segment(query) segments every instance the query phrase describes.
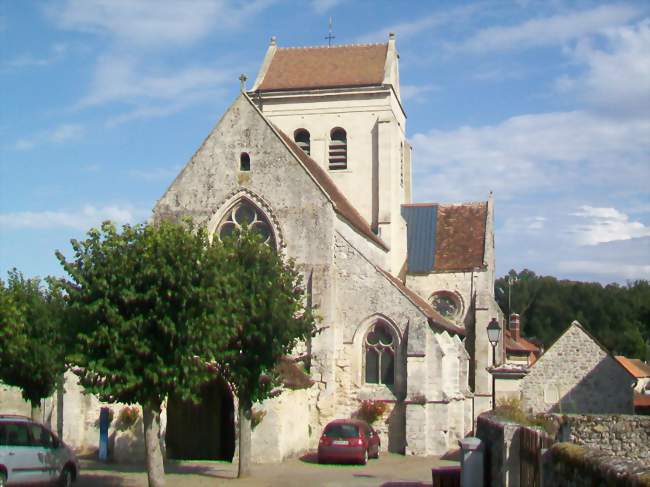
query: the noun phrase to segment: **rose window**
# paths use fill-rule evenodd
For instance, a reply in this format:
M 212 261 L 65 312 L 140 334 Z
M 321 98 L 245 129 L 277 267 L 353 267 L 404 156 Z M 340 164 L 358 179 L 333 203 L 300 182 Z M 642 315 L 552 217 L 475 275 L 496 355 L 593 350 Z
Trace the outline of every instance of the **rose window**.
M 259 235 L 264 243 L 275 247 L 275 242 L 272 227 L 263 213 L 251 204 L 244 200 L 233 207 L 224 218 L 217 231 L 220 238 L 232 236 L 236 234 L 244 227 L 248 228 Z

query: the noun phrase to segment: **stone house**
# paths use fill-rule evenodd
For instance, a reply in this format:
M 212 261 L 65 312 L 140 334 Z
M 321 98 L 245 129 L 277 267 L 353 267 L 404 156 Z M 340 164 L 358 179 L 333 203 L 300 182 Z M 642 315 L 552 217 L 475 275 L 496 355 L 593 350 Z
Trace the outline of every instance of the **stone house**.
M 321 430 L 331 419 L 353 416 L 363 400 L 382 401 L 390 406 L 377 425 L 385 450 L 417 455 L 441 454 L 457 445 L 457 440 L 473 429 L 473 418 L 491 406 L 491 378 L 485 368 L 493 362 L 485 328 L 492 318 L 504 319 L 494 298 L 495 267 L 492 196 L 478 203 L 444 204 L 412 202 L 411 149 L 406 138 L 406 116 L 400 95 L 398 58 L 393 34 L 384 44 L 279 49 L 273 38 L 252 88 L 237 97 L 153 209 L 153 220 L 191 217 L 218 238 L 246 222 L 280 252 L 295 260 L 305 278 L 311 306 L 317 308 L 323 330 L 294 355 L 305 358 L 313 387 L 287 392 L 253 407 L 266 415 L 252 433 L 254 461 L 275 461 L 317 445 Z M 204 390 L 198 407 L 170 397 L 163 418 L 167 455 L 173 458 L 210 458 L 230 460 L 235 452 L 236 400 L 225 385 L 217 382 Z M 190 445 L 189 439 L 201 436 L 202 445 Z
M 633 414 L 632 392 L 636 382 L 635 377 L 624 367 L 578 322 L 574 321 L 568 328 L 535 363 L 521 380 L 520 387 L 522 404 L 525 410 L 535 413 L 548 412 L 586 414 Z
M 650 415 L 650 365 L 639 359 L 632 359 L 622 356 L 616 356 L 616 359 L 636 378 L 637 382 L 633 394 L 634 408 L 636 414 Z

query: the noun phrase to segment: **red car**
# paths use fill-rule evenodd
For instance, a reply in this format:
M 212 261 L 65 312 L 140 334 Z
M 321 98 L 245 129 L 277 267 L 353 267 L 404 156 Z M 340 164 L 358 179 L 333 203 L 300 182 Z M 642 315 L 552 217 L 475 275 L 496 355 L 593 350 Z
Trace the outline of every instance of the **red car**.
M 364 421 L 353 419 L 338 419 L 327 424 L 320 439 L 318 449 L 318 463 L 339 462 L 354 462 L 365 465 L 369 458 L 379 458 L 380 439 L 375 430 Z

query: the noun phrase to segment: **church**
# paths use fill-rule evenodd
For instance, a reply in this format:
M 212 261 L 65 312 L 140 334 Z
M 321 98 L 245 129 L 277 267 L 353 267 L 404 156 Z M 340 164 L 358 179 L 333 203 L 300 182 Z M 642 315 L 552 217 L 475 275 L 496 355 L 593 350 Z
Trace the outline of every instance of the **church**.
M 316 447 L 322 430 L 330 420 L 354 416 L 363 404 L 382 404 L 383 414 L 373 425 L 380 435 L 382 450 L 411 455 L 440 455 L 459 446 L 456 441 L 472 431 L 475 417 L 491 407 L 493 351 L 485 329 L 494 317 L 503 325 L 503 316 L 494 298 L 495 261 L 493 196 L 480 201 L 454 204 L 412 202 L 412 152 L 406 136 L 406 115 L 401 97 L 395 36 L 391 34 L 386 43 L 314 47 L 282 48 L 272 39 L 252 88 L 243 89 L 153 208 L 153 220 L 192 218 L 218 237 L 234 231 L 243 224 L 249 225 L 284 256 L 294 259 L 306 282 L 307 302 L 319 317 L 320 332 L 286 360 L 308 377 L 299 388 L 286 384 L 282 394 L 253 406 L 252 461 L 276 462 Z M 168 459 L 232 459 L 237 456 L 236 431 L 237 400 L 223 382 L 217 380 L 203 389 L 198 406 L 170 396 L 161 415 L 163 448 Z M 109 408 L 116 419 L 127 409 L 122 404 L 103 404 L 82 390 L 72 372 L 67 372 L 65 390 L 42 404 L 43 421 L 59 430 L 67 444 L 83 452 L 97 449 L 99 407 Z M 109 452 L 117 463 L 144 459 L 141 421 L 124 430 L 114 421 L 109 428 Z M 30 414 L 17 389 L 1 387 L 0 404 L 5 411 Z M 506 351 L 502 338 L 495 350 L 498 364 Z
M 382 438 L 382 449 L 414 455 L 439 455 L 457 446 L 457 441 L 473 429 L 473 418 L 491 407 L 491 377 L 486 368 L 492 364 L 492 350 L 485 329 L 493 317 L 503 325 L 503 316 L 494 298 L 495 261 L 493 196 L 477 202 L 450 204 L 412 202 L 412 152 L 406 136 L 406 115 L 400 94 L 399 59 L 394 35 L 390 33 L 387 43 L 287 48 L 282 48 L 273 37 L 252 87 L 245 86 L 226 112 L 154 207 L 154 220 L 191 217 L 217 236 L 226 235 L 245 223 L 258 231 L 279 252 L 295 260 L 308 286 L 309 304 L 319 313 L 321 332 L 295 354 L 294 360 L 304 360 L 312 385 L 304 390 L 290 390 L 253 408 L 264 417 L 253 431 L 253 461 L 275 461 L 317 445 L 321 430 L 331 419 L 351 417 L 363 401 L 384 402 L 389 408 L 375 425 Z M 170 408 L 167 420 L 169 436 L 173 416 Z M 495 353 L 503 354 L 501 343 Z

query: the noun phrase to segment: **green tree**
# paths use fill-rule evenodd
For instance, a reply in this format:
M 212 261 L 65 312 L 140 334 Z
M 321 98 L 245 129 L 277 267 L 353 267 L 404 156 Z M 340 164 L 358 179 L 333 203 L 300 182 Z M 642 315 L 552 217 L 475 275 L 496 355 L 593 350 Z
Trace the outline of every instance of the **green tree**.
M 547 348 L 561 335 L 572 320 L 577 320 L 587 328 L 603 345 L 613 353 L 650 360 L 650 282 L 641 280 L 630 282 L 625 285 L 611 284 L 604 286 L 598 283 L 560 280 L 550 276 L 538 276 L 528 269 L 518 273 L 512 270 L 507 275 L 495 281 L 495 295 L 502 309 L 508 309 L 508 277 L 512 277 L 511 295 L 512 311 L 521 314 L 522 330 L 527 336 L 541 339 Z
M 39 278 L 27 279 L 15 269 L 9 272 L 7 284 L 0 280 L 0 355 L 0 380 L 7 384 L 20 388 L 24 399 L 31 403 L 33 416 L 43 399 L 52 394 L 65 369 L 64 351 L 62 330 L 63 302 L 54 281 L 48 278 L 48 286 L 43 286 Z
M 299 341 L 308 339 L 315 331 L 315 320 L 311 310 L 303 304 L 304 294 L 301 277 L 293 262 L 284 260 L 274 249 L 262 243 L 255 233 L 244 230 L 240 235 L 225 240 L 227 271 L 235 277 L 237 283 L 231 303 L 231 312 L 237 324 L 235 333 L 228 345 L 229 353 L 219 367 L 223 375 L 238 396 L 239 404 L 239 476 L 249 475 L 250 469 L 251 441 L 251 412 L 252 404 L 267 398 L 276 382 L 274 369 L 281 357 L 290 353 Z
M 171 394 L 195 401 L 200 385 L 213 378 L 214 372 L 205 365 L 213 361 L 221 361 L 240 318 L 232 313 L 234 290 L 241 286 L 239 278 L 228 269 L 223 247 L 218 240 L 210 243 L 206 231 L 189 223 L 179 225 L 163 222 L 157 225 L 124 226 L 120 232 L 108 221 L 99 229 L 91 230 L 84 241 L 72 241 L 73 257 L 69 262 L 59 251 L 57 257 L 71 278 L 64 286 L 70 310 L 77 324 L 77 346 L 69 358 L 84 388 L 106 402 L 119 402 L 142 405 L 149 486 L 164 486 L 164 470 L 160 442 L 160 414 L 163 401 Z

